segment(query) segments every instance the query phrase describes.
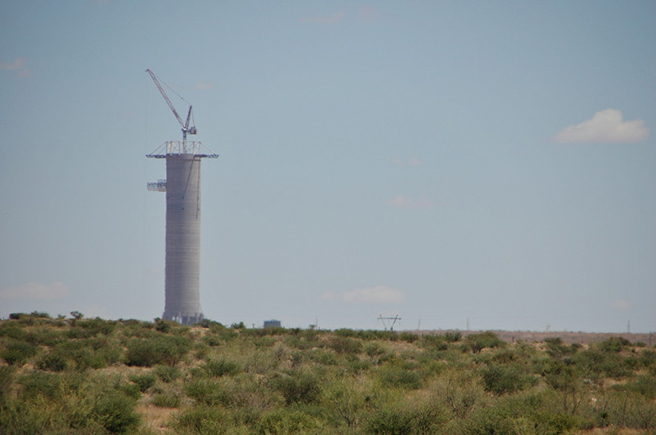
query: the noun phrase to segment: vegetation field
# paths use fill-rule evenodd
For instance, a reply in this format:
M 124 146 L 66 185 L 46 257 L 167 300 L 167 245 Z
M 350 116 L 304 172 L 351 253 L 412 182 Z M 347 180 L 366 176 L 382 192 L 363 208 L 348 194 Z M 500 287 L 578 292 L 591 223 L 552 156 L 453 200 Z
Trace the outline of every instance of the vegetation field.
M 240 323 L 228 327 L 209 320 L 191 328 L 164 321 L 86 319 L 78 312 L 71 318 L 51 318 L 45 313 L 15 314 L 0 323 L 0 434 L 302 434 L 507 434 L 528 435 L 577 434 L 656 434 L 656 348 L 616 336 L 592 344 L 566 343 L 556 336 L 540 342 L 506 342 L 490 331 L 466 335 L 452 331 L 439 335 L 404 332 L 355 330 L 247 329 Z

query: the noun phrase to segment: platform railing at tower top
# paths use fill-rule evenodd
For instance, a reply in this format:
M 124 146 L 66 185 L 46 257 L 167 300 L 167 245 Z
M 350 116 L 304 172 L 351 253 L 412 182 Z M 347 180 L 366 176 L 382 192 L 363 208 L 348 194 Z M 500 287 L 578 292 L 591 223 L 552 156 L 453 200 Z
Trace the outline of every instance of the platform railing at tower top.
M 196 141 L 167 141 L 146 157 L 153 158 L 164 158 L 170 155 L 190 155 L 207 158 L 217 158 L 219 154 L 214 154 L 211 150 L 200 142 Z M 210 153 L 203 152 L 204 150 Z

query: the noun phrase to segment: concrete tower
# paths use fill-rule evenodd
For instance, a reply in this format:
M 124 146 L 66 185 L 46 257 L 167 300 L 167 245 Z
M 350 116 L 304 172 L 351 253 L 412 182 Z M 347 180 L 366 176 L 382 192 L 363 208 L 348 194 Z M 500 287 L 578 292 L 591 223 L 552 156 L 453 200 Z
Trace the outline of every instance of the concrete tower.
M 189 125 L 191 114 L 191 106 L 185 124 L 181 119 L 151 70 L 147 70 L 182 126 L 183 140 L 167 142 L 146 157 L 166 159 L 166 180 L 159 180 L 154 183 L 147 183 L 148 190 L 166 192 L 166 245 L 165 268 L 165 307 L 162 319 L 173 320 L 185 325 L 197 323 L 204 320 L 200 304 L 200 240 L 201 218 L 201 158 L 217 158 L 219 155 L 204 153 L 202 142 L 186 141 L 186 134 L 196 134 L 196 128 Z

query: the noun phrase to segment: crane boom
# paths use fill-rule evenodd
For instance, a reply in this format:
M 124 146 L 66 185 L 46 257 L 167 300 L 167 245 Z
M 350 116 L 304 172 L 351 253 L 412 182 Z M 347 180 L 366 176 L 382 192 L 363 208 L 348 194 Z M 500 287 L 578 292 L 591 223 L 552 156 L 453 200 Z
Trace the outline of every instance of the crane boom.
M 178 113 L 162 87 L 159 81 L 153 72 L 149 68 L 145 71 L 148 72 L 155 84 L 161 94 L 167 103 L 169 107 L 175 116 L 182 128 L 183 136 L 183 141 L 185 141 L 187 133 L 192 134 L 196 134 L 197 130 L 196 130 L 195 126 L 189 127 L 192 111 L 192 106 L 190 105 L 186 120 L 186 122 L 184 122 Z

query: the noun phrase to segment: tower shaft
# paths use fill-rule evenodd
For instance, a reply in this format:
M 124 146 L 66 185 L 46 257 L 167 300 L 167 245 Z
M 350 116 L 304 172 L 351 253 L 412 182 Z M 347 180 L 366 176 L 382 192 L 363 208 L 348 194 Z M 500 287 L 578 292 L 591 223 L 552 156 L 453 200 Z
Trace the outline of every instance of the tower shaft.
M 146 157 L 153 158 L 166 159 L 166 169 L 167 179 L 147 184 L 148 191 L 166 192 L 166 235 L 165 270 L 165 305 L 163 320 L 172 320 L 182 324 L 194 324 L 204 320 L 200 305 L 200 255 L 201 209 L 201 158 L 218 158 L 217 154 L 207 154 L 202 152 L 203 145 L 199 142 L 169 141 Z
M 192 324 L 200 322 L 203 318 L 200 303 L 200 241 L 201 219 L 201 156 L 194 154 L 168 154 L 166 158 L 166 247 L 165 270 L 165 307 L 163 320 L 174 320 L 183 324 Z

